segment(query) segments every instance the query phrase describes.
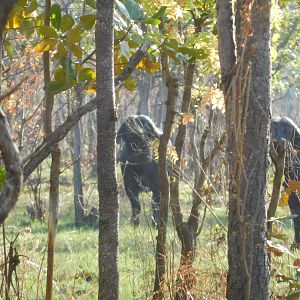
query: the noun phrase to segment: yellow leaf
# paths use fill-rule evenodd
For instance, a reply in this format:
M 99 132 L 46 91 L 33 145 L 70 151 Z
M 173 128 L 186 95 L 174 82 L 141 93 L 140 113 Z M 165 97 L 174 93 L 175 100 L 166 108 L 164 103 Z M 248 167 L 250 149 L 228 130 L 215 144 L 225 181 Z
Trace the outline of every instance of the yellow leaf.
M 160 70 L 160 63 L 158 62 L 154 62 L 149 59 L 149 57 L 145 57 L 137 66 L 137 68 L 141 70 L 145 70 L 150 73 L 152 74 L 159 70 Z
M 194 121 L 194 115 L 191 113 L 185 113 L 182 117 L 182 123 L 183 125 L 187 125 L 189 122 L 193 123 Z
M 129 78 L 123 82 L 123 86 L 128 90 L 132 91 L 136 89 L 136 81 L 133 79 L 131 78 Z
M 278 204 L 280 207 L 284 207 L 288 205 L 289 195 L 287 193 L 283 192 L 281 195 L 280 199 L 279 200 Z
M 90 89 L 86 90 L 86 92 L 92 94 L 96 94 L 96 89 L 94 88 L 88 88 Z
M 54 46 L 57 44 L 57 40 L 53 39 L 45 39 L 43 40 L 38 44 L 34 46 L 34 50 L 38 52 L 44 52 L 49 51 L 54 48 Z

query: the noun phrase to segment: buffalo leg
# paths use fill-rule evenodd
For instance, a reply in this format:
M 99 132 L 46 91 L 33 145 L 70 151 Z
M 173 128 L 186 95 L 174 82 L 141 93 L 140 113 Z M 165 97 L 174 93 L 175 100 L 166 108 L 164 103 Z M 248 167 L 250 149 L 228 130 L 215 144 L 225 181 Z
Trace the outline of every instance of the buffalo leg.
M 288 203 L 291 211 L 293 215 L 297 215 L 297 217 L 293 219 L 294 224 L 295 238 L 295 243 L 300 244 L 300 205 L 299 198 L 295 192 L 292 192 L 289 198 L 289 202 Z
M 132 216 L 131 220 L 132 224 L 137 226 L 138 225 L 140 224 L 140 219 L 139 219 L 141 211 L 141 208 L 139 200 L 138 195 L 139 192 L 136 190 L 127 189 L 125 186 L 126 193 L 130 200 L 132 208 Z

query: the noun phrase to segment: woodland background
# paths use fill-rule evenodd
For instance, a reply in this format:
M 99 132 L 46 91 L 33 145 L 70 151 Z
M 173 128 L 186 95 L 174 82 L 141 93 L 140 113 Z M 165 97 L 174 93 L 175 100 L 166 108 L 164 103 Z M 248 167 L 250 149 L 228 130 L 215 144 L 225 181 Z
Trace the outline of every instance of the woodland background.
M 142 193 L 142 224 L 135 228 L 130 222 L 131 208 L 123 188 L 120 167 L 116 166 L 119 195 L 119 233 L 114 262 L 120 267 L 107 286 L 113 296 L 101 296 L 101 287 L 106 286 L 99 275 L 98 249 L 101 253 L 98 224 L 106 210 L 98 209 L 97 177 L 100 183 L 106 175 L 114 187 L 114 167 L 102 177 L 97 169 L 97 138 L 103 135 L 99 121 L 100 112 L 107 116 L 107 107 L 96 100 L 102 92 L 99 83 L 106 84 L 95 75 L 102 70 L 96 68 L 96 53 L 108 40 L 95 39 L 95 23 L 105 20 L 109 1 L 84 0 L 56 1 L 18 0 L 9 17 L 3 30 L 0 46 L 1 75 L 0 96 L 1 106 L 11 129 L 12 136 L 21 156 L 24 178 L 18 202 L 3 225 L 0 246 L 0 298 L 8 299 L 151 299 L 155 290 L 157 239 L 157 229 L 151 227 L 150 194 Z M 229 186 L 225 134 L 226 120 L 218 48 L 218 32 L 216 0 L 156 0 L 150 1 L 116 0 L 114 8 L 113 45 L 115 100 L 116 123 L 112 129 L 116 130 L 128 115 L 141 114 L 149 115 L 161 130 L 170 125 L 170 144 L 166 143 L 165 153 L 176 166 L 177 174 L 170 179 L 170 185 L 180 181 L 179 195 L 171 194 L 168 199 L 180 207 L 183 220 L 191 218 L 196 210 L 197 222 L 193 231 L 193 257 L 184 254 L 180 236 L 173 225 L 171 208 L 165 229 L 163 286 L 157 295 L 158 299 L 224 299 L 227 292 L 227 238 Z M 299 125 L 300 98 L 299 91 L 300 85 L 299 24 L 300 12 L 299 1 L 279 0 L 271 2 L 271 95 L 272 116 L 288 116 Z M 276 245 L 270 249 L 271 258 L 269 293 L 271 299 L 298 299 L 300 291 L 299 273 L 300 259 L 298 250 L 290 251 L 293 240 L 292 225 L 287 207 L 278 208 L 276 217 L 283 217 L 274 223 L 272 240 Z M 251 13 L 256 7 L 253 1 L 237 1 L 238 15 L 251 24 Z M 176 136 L 182 126 L 186 127 L 185 140 L 180 161 L 176 147 Z M 268 172 L 266 200 L 268 206 L 271 195 L 274 174 L 272 164 Z M 7 175 L 4 164 L 0 167 L 0 188 L 4 186 Z M 168 123 L 168 104 L 173 94 L 172 120 Z M 158 141 L 152 145 L 157 157 L 160 150 Z M 249 31 L 243 31 L 243 37 L 252 37 L 251 25 Z M 115 202 L 105 204 L 107 209 L 118 206 Z M 188 99 L 187 109 L 182 106 L 184 99 Z M 257 1 L 264 5 L 270 5 L 270 1 Z M 111 32 L 103 25 L 104 34 Z M 109 57 L 109 51 L 102 55 Z M 183 263 L 186 258 L 191 261 Z

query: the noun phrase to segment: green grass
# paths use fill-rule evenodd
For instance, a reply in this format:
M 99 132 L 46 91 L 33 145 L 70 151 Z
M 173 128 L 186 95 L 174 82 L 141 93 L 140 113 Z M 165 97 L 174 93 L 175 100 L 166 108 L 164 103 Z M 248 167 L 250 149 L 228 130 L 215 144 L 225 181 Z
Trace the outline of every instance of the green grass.
M 72 203 L 72 186 L 62 186 L 61 191 L 61 199 L 58 228 L 56 242 L 54 284 L 54 299 L 97 299 L 98 283 L 98 269 L 97 254 L 98 233 L 96 228 L 75 228 Z M 150 226 L 150 201 L 147 194 L 142 194 L 143 214 L 141 225 L 137 228 L 132 226 L 129 219 L 131 211 L 129 201 L 126 197 L 120 199 L 120 255 L 119 259 L 121 300 L 151 299 L 154 277 L 156 230 Z M 31 221 L 25 209 L 30 200 L 29 195 L 25 187 L 21 197 L 16 207 L 6 222 L 6 232 L 9 240 L 13 240 L 17 233 L 19 234 L 16 245 L 21 262 L 17 267 L 17 271 L 21 294 L 21 299 L 45 299 L 47 224 Z M 196 292 L 196 299 L 225 299 L 226 288 L 227 256 L 226 233 L 216 222 L 212 214 L 208 212 L 203 231 L 198 240 L 197 256 L 194 265 L 197 279 Z M 287 255 L 273 258 L 272 265 L 272 273 L 270 287 L 271 299 L 275 299 L 279 295 L 287 295 L 291 289 L 289 283 L 277 283 L 274 275 L 281 273 L 295 278 L 294 260 L 299 257 L 299 252 L 295 252 L 294 257 Z M 171 298 L 180 256 L 180 244 L 170 220 L 168 228 L 167 283 L 169 289 L 166 293 L 166 300 Z M 185 216 L 187 216 L 192 194 L 184 184 L 181 195 L 183 204 L 182 209 Z M 293 235 L 290 221 L 281 222 L 282 230 L 289 236 L 286 242 L 278 241 L 288 247 L 291 243 Z M 220 220 L 226 225 L 226 209 L 222 207 L 213 209 Z M 48 194 L 47 185 L 44 185 L 42 195 L 46 199 Z M 1 264 L 3 263 L 3 240 L 0 244 Z M 289 213 L 287 209 L 280 209 L 278 215 L 284 215 Z M 97 193 L 95 189 L 93 197 L 97 200 Z

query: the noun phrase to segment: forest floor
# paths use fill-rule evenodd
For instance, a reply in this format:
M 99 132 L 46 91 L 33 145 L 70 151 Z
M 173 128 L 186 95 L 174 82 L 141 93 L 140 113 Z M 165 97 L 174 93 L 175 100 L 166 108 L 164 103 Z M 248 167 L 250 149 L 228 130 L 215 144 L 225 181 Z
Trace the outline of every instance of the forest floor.
M 71 184 L 61 186 L 58 229 L 56 241 L 54 284 L 54 299 L 97 299 L 98 284 L 97 280 L 98 274 L 97 250 L 98 238 L 97 227 L 91 228 L 86 227 L 78 229 L 74 226 L 73 199 L 72 187 Z M 130 223 L 130 207 L 129 200 L 121 192 L 120 207 L 120 265 L 120 300 L 151 299 L 154 279 L 156 231 L 150 224 L 150 201 L 148 195 L 142 194 L 143 214 L 140 227 L 133 227 Z M 32 195 L 25 184 L 20 200 L 6 222 L 6 247 L 16 239 L 13 245 L 17 251 L 20 261 L 16 269 L 17 278 L 13 280 L 14 288 L 19 292 L 19 298 L 13 295 L 11 299 L 45 299 L 47 230 L 47 222 L 32 221 L 26 211 L 26 207 L 32 199 Z M 225 299 L 226 287 L 227 259 L 227 248 L 226 231 L 218 224 L 211 213 L 207 212 L 202 231 L 198 238 L 197 253 L 194 265 L 197 280 L 196 287 L 196 299 Z M 300 285 L 296 275 L 297 263 L 300 257 L 300 251 L 272 258 L 270 293 L 270 299 L 284 299 L 288 295 L 300 290 Z M 167 282 L 166 299 L 172 299 L 180 254 L 180 244 L 170 218 L 168 227 L 167 262 Z M 291 221 L 286 220 L 277 227 L 289 237 L 284 241 L 276 241 L 290 250 L 293 234 Z M 181 197 L 184 204 L 182 209 L 187 217 L 191 201 L 191 193 L 187 187 L 183 186 Z M 212 209 L 226 227 L 226 207 L 219 202 L 218 206 Z M 88 191 L 90 204 L 97 201 L 97 192 L 95 182 L 90 182 Z M 46 202 L 48 193 L 47 184 L 43 184 L 41 193 L 42 199 Z M 1 266 L 3 266 L 3 239 L 0 237 L 0 248 Z M 279 214 L 284 215 L 289 213 L 287 209 L 280 209 Z M 284 281 L 278 284 L 278 280 Z

